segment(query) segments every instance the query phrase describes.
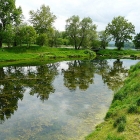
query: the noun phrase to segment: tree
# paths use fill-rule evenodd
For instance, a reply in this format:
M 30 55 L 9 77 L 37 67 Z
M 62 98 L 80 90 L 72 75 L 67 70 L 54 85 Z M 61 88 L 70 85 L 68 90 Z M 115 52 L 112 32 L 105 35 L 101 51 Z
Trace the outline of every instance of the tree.
M 24 36 L 24 40 L 28 47 L 30 47 L 31 43 L 35 43 L 36 39 L 36 33 L 35 29 L 31 26 L 25 26 L 25 30 L 24 34 L 25 32 Z
M 21 47 L 24 41 L 25 31 L 25 26 L 27 25 L 23 24 L 21 24 L 17 26 L 14 26 L 14 33 L 15 31 L 14 41 L 13 45 L 14 47 L 18 45 Z
M 81 49 L 79 48 L 85 45 L 87 45 L 88 41 L 91 41 L 94 34 L 96 34 L 96 25 L 92 23 L 92 19 L 88 17 L 87 18 L 83 18 L 80 22 L 80 20 L 79 16 L 75 16 L 75 15 L 66 20 L 66 31 L 68 36 L 70 37 L 71 41 L 73 44 L 76 50 L 77 49 Z
M 111 35 L 112 39 L 115 41 L 115 45 L 118 49 L 119 51 L 123 46 L 124 48 L 124 42 L 126 42 L 130 40 L 132 40 L 132 34 L 136 33 L 135 32 L 135 26 L 131 24 L 133 23 L 129 22 L 128 23 L 128 19 L 127 21 L 124 17 L 118 16 L 119 17 L 115 17 L 112 21 L 112 22 L 108 24 L 105 31 L 110 35 Z
M 30 22 L 33 26 L 38 34 L 46 33 L 50 31 L 50 28 L 52 28 L 52 25 L 54 21 L 56 18 L 56 16 L 51 13 L 50 10 L 49 6 L 42 5 L 39 10 L 38 8 L 37 11 L 33 11 L 32 9 L 29 13 L 30 14 L 30 18 L 29 20 Z
M 46 34 L 44 32 L 43 34 L 39 34 L 39 35 L 36 40 L 37 45 L 38 45 L 42 46 L 47 44 L 48 42 L 48 38 Z
M 0 47 L 2 47 L 3 40 L 4 38 L 4 34 L 5 36 L 4 31 L 6 30 L 6 26 L 9 25 L 13 25 L 13 24 L 17 25 L 21 22 L 22 16 L 22 12 L 21 7 L 17 8 L 16 8 L 15 4 L 15 0 L 0 0 Z
M 15 36 L 15 34 L 14 29 L 12 25 L 6 25 L 5 30 L 4 32 L 3 30 L 3 42 L 7 44 L 8 47 L 11 47 L 12 43 L 13 45 L 13 40 Z
M 133 43 L 135 44 L 135 48 L 138 49 L 140 49 L 140 33 L 138 33 L 134 38 Z
M 101 48 L 105 49 L 107 47 L 110 40 L 110 36 L 104 31 L 100 31 L 98 34 L 100 42 L 100 44 Z

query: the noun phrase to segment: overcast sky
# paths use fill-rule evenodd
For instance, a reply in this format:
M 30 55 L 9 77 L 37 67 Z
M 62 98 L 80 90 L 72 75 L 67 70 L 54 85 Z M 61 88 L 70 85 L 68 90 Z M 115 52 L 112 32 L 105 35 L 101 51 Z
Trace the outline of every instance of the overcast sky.
M 99 31 L 104 30 L 108 23 L 112 21 L 113 18 L 119 16 L 123 16 L 130 22 L 135 26 L 136 33 L 139 33 L 140 31 L 140 0 L 16 0 L 16 4 L 17 6 L 21 6 L 23 11 L 23 14 L 28 21 L 29 17 L 29 11 L 31 10 L 35 10 L 39 9 L 42 4 L 46 4 L 45 5 L 50 7 L 51 13 L 53 13 L 57 18 L 54 25 L 56 28 L 56 29 L 61 31 L 65 30 L 66 19 L 74 15 L 78 15 L 81 19 L 85 17 L 90 17 L 97 26 L 97 30 Z

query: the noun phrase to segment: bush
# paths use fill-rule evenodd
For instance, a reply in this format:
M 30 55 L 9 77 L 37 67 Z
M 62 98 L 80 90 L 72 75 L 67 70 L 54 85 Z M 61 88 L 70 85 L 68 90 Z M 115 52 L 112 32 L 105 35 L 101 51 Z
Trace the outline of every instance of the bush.
M 111 113 L 110 111 L 106 113 L 105 119 L 107 119 L 111 117 L 112 115 L 112 111 Z
M 116 127 L 120 124 L 124 123 L 125 125 L 126 121 L 126 116 L 122 116 L 118 118 L 117 118 L 113 125 L 115 127 Z
M 137 106 L 140 106 L 140 97 L 137 101 Z
M 125 129 L 125 123 L 120 123 L 118 126 L 117 132 L 118 131 L 119 132 L 123 132 Z
M 118 93 L 114 95 L 113 103 L 115 100 L 123 100 L 124 98 L 124 93 L 118 92 Z
M 138 109 L 136 105 L 131 105 L 130 107 L 129 105 L 128 113 L 137 113 L 137 109 Z

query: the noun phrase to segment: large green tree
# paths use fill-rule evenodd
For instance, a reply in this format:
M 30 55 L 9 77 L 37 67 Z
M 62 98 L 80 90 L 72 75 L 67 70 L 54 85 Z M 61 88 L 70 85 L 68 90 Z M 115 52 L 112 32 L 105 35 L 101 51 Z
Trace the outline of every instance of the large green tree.
M 30 47 L 30 45 L 35 43 L 36 41 L 36 36 L 37 38 L 36 33 L 36 32 L 34 28 L 31 26 L 25 26 L 24 31 L 25 35 L 24 33 L 24 42 L 28 45 L 26 46 Z
M 134 38 L 133 43 L 135 44 L 135 48 L 138 49 L 140 49 L 140 33 L 138 33 Z
M 3 32 L 3 42 L 7 44 L 8 47 L 11 47 L 12 46 L 15 35 L 14 29 L 12 25 L 11 24 L 9 25 L 10 24 L 6 25 L 5 30 Z
M 107 47 L 110 40 L 110 36 L 104 31 L 100 31 L 98 34 L 100 42 L 100 46 L 103 50 L 104 49 Z
M 115 45 L 118 49 L 119 51 L 123 46 L 124 48 L 124 42 L 126 42 L 130 40 L 132 40 L 132 34 L 136 33 L 135 32 L 135 26 L 130 22 L 123 17 L 121 16 L 117 16 L 119 17 L 115 17 L 112 21 L 112 22 L 108 24 L 106 28 L 106 32 L 111 35 L 112 39 L 115 41 Z
M 93 38 L 96 33 L 96 26 L 97 25 L 93 24 L 92 19 L 88 17 L 87 18 L 83 18 L 80 22 L 80 20 L 79 16 L 75 16 L 75 15 L 66 20 L 66 32 L 69 37 L 75 48 L 76 49 L 80 49 L 80 47 L 82 47 L 86 45 L 89 45 L 89 43 Z
M 52 25 L 56 18 L 56 16 L 51 13 L 50 10 L 49 6 L 42 5 L 39 10 L 38 8 L 37 11 L 33 11 L 32 9 L 29 13 L 30 14 L 30 18 L 29 20 L 30 22 L 33 26 L 38 34 L 47 33 L 51 30 L 52 27 L 53 29 Z
M 17 25 L 21 22 L 22 16 L 22 12 L 21 7 L 17 8 L 16 8 L 15 4 L 15 0 L 0 0 L 0 47 L 2 47 L 3 40 L 5 36 L 5 32 L 7 24 L 8 25 L 13 25 L 13 24 Z

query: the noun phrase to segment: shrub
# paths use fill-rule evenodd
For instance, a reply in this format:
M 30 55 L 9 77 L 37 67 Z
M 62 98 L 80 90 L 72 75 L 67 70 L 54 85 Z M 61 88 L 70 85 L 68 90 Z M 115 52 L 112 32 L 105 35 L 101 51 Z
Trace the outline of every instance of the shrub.
M 124 94 L 119 92 L 120 93 L 116 93 L 114 96 L 113 102 L 116 100 L 123 100 L 124 96 Z
M 106 113 L 105 119 L 107 119 L 111 117 L 112 115 L 112 111 L 111 113 L 110 111 Z
M 137 113 L 137 109 L 138 109 L 136 105 L 131 105 L 130 107 L 129 105 L 128 113 Z
M 140 97 L 137 101 L 137 106 L 140 106 Z
M 118 126 L 117 132 L 118 131 L 119 132 L 123 132 L 125 129 L 125 123 L 120 123 Z
M 117 127 L 119 124 L 124 123 L 125 125 L 126 121 L 126 116 L 119 116 L 121 117 L 117 118 L 113 125 L 115 127 Z

